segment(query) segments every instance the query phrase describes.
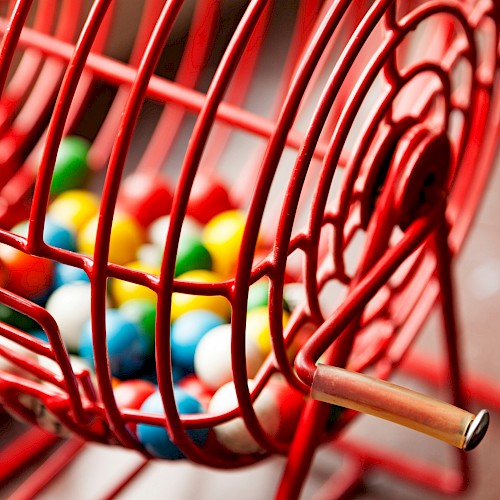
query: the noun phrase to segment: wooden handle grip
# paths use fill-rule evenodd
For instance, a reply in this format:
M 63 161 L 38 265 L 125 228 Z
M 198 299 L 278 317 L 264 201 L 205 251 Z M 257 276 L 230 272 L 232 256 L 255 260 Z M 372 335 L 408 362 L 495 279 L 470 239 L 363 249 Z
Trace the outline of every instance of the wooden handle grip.
M 483 410 L 476 415 L 449 404 L 397 385 L 362 374 L 335 367 L 319 364 L 314 376 L 311 394 L 314 399 L 351 409 L 403 425 L 465 450 L 471 450 L 480 442 L 486 432 L 489 421 L 488 411 Z

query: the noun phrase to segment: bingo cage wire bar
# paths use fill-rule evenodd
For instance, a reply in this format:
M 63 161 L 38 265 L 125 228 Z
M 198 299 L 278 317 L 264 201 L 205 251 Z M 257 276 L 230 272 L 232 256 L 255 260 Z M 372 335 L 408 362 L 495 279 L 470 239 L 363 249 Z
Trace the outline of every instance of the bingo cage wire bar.
M 6 288 L 0 288 L 0 302 L 32 319 L 45 331 L 47 342 L 2 322 L 1 336 L 25 348 L 21 353 L 0 344 L 0 355 L 18 369 L 0 370 L 0 401 L 6 411 L 36 426 L 37 415 L 26 401 L 36 400 L 70 438 L 17 492 L 17 498 L 30 498 L 44 487 L 88 441 L 113 444 L 143 452 L 146 462 L 108 493 L 111 498 L 142 470 L 150 456 L 130 427 L 141 422 L 164 427 L 185 456 L 195 463 L 225 469 L 248 466 L 275 453 L 288 457 L 277 493 L 278 498 L 297 498 L 318 446 L 327 443 L 358 459 L 353 469 L 333 475 L 339 498 L 357 483 L 369 466 L 378 466 L 446 493 L 462 491 L 468 484 L 468 464 L 463 449 L 458 449 L 459 470 L 442 470 L 400 454 L 349 442 L 340 435 L 361 410 L 389 396 L 378 415 L 408 424 L 403 413 L 412 403 L 387 394 L 388 386 L 357 378 L 355 372 L 368 372 L 383 382 L 403 362 L 431 309 L 439 303 L 447 347 L 444 363 L 454 406 L 431 406 L 417 427 L 427 432 L 441 425 L 431 419 L 441 409 L 446 418 L 479 418 L 464 411 L 470 383 L 463 379 L 455 312 L 451 267 L 472 223 L 494 160 L 500 129 L 500 101 L 498 89 L 500 4 L 497 0 L 334 1 L 302 0 L 289 4 L 295 15 L 278 81 L 273 83 L 273 102 L 261 113 L 244 107 L 254 87 L 279 2 L 256 0 L 230 7 L 235 21 L 229 28 L 220 21 L 228 2 L 201 0 L 185 6 L 182 0 L 144 2 L 128 56 L 123 59 L 107 54 L 107 42 L 118 36 L 116 17 L 127 5 L 109 0 L 63 2 L 18 0 L 1 2 L 0 91 L 0 242 L 21 252 L 85 270 L 91 285 L 91 317 L 95 375 L 73 369 L 56 322 L 43 306 Z M 224 297 L 230 307 L 232 375 L 238 401 L 229 412 L 180 416 L 175 404 L 170 338 L 172 294 Z M 148 287 L 157 297 L 155 351 L 157 379 L 165 414 L 160 416 L 117 405 L 106 344 L 106 289 L 112 279 Z M 86 123 L 103 88 L 110 97 L 89 136 L 88 164 L 98 182 L 101 196 L 94 252 L 89 256 L 45 243 L 44 230 L 56 157 L 62 139 Z M 190 282 L 174 278 L 174 267 L 183 221 L 200 189 L 212 193 L 226 186 L 231 206 L 245 210 L 246 222 L 234 271 L 221 282 Z M 165 175 L 173 190 L 160 273 L 151 274 L 109 261 L 112 221 L 128 181 Z M 278 372 L 288 387 L 303 394 L 306 400 L 290 437 L 280 440 L 263 429 L 253 403 Z M 268 316 L 272 348 L 249 389 L 245 345 L 248 292 L 252 285 L 263 278 L 269 282 Z M 262 451 L 246 454 L 231 454 L 211 438 L 202 448 L 189 439 L 188 429 L 209 429 L 239 415 Z M 0 452 L 3 482 L 58 439 L 34 426 Z M 332 420 L 329 400 L 333 379 L 345 373 L 332 367 L 345 368 L 354 376 L 347 399 L 367 397 Z M 130 173 L 129 152 L 147 103 L 161 109 L 144 150 Z M 188 17 L 179 58 L 171 75 L 161 72 L 177 16 Z M 219 168 L 235 135 L 252 145 L 227 174 Z M 287 325 L 283 327 L 283 300 L 288 290 L 301 290 Z M 464 449 L 467 428 L 453 429 L 438 437 Z M 417 375 L 431 379 L 435 369 L 427 359 L 407 365 Z M 178 144 L 185 144 L 180 165 L 165 167 Z M 26 235 L 16 234 L 11 228 L 24 219 L 30 220 Z M 500 408 L 498 391 L 487 402 L 491 409 Z M 48 370 L 40 359 L 54 360 L 60 370 Z M 30 454 L 22 453 L 24 441 L 34 445 Z M 489 383 L 478 378 L 473 385 L 482 388 Z M 341 298 L 332 299 L 332 284 Z

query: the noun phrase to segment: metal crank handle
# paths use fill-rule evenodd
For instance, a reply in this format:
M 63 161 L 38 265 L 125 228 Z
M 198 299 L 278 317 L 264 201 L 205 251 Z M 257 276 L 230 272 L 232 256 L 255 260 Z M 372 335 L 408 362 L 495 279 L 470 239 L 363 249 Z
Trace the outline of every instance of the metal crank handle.
M 314 399 L 354 410 L 388 420 L 429 435 L 464 450 L 469 451 L 476 447 L 485 435 L 489 422 L 489 413 L 483 409 L 476 415 L 449 404 L 397 385 L 355 372 L 322 364 L 318 364 L 313 381 L 311 394 Z

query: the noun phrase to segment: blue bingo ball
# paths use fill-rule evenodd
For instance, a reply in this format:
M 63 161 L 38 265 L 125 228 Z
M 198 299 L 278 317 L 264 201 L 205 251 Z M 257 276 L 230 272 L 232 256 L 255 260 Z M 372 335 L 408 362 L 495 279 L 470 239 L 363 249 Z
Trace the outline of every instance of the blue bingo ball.
M 72 283 L 78 281 L 90 282 L 89 278 L 87 274 L 83 269 L 56 262 L 54 266 L 54 277 L 53 282 L 54 288 L 57 288 L 68 283 Z
M 68 228 L 48 216 L 45 221 L 44 232 L 44 241 L 49 245 L 59 248 L 71 251 L 76 251 L 76 241 L 75 234 Z
M 49 341 L 46 332 L 42 329 L 36 329 L 34 330 L 29 331 L 29 332 L 30 335 L 40 340 L 47 342 Z
M 201 309 L 197 309 L 182 314 L 173 324 L 171 328 L 171 345 L 172 359 L 173 363 L 179 365 L 190 373 L 194 373 L 194 359 L 196 347 L 202 338 L 208 331 L 226 322 L 220 316 L 210 311 Z
M 155 457 L 173 460 L 184 458 L 182 451 L 171 441 L 165 428 L 161 426 L 155 426 L 147 424 L 138 424 L 137 429 L 137 435 L 139 440 L 148 452 Z M 204 410 L 200 402 L 182 389 L 176 387 L 174 390 L 174 396 L 179 414 L 196 414 L 203 413 Z M 142 412 L 163 415 L 164 411 L 160 393 L 157 391 L 147 398 L 141 407 Z M 208 433 L 208 429 L 188 429 L 187 433 L 191 439 L 196 445 L 201 446 L 205 443 Z
M 44 242 L 49 245 L 55 247 L 71 251 L 76 251 L 76 238 L 74 232 L 64 225 L 49 216 L 47 216 L 45 220 L 43 238 Z M 23 221 L 12 228 L 12 232 L 27 238 L 29 225 L 27 221 Z
M 106 340 L 110 366 L 112 376 L 121 379 L 126 379 L 131 377 L 141 370 L 146 361 L 147 347 L 145 338 L 140 329 L 133 323 L 124 317 L 121 312 L 115 309 L 106 309 Z M 83 325 L 79 341 L 79 355 L 93 367 L 94 364 L 91 321 L 89 320 Z

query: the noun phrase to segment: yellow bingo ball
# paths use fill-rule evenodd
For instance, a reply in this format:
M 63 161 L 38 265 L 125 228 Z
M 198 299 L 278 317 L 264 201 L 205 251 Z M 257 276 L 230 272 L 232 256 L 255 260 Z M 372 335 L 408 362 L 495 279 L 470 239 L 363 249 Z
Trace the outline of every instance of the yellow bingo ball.
M 241 244 L 246 222 L 246 218 L 242 211 L 236 210 L 231 210 L 220 213 L 208 222 L 204 228 L 202 234 L 202 242 L 211 254 L 214 271 L 225 277 L 231 276 L 234 271 L 240 250 Z
M 269 322 L 269 311 L 267 306 L 262 306 L 251 310 L 247 313 L 246 328 L 246 335 L 250 337 L 255 341 L 263 355 L 266 356 L 271 352 L 272 344 Z M 287 324 L 289 317 L 287 312 L 283 310 L 283 328 Z
M 144 241 L 143 229 L 133 218 L 127 215 L 117 213 L 114 217 L 110 238 L 109 261 L 116 264 L 123 265 L 135 260 L 137 251 Z M 80 252 L 85 254 L 92 255 L 94 250 L 98 221 L 98 216 L 95 216 L 85 225 L 78 235 L 77 242 L 77 247 Z
M 174 321 L 181 315 L 189 311 L 200 309 L 209 310 L 223 318 L 229 319 L 230 313 L 230 304 L 223 296 L 214 296 L 192 295 L 180 293 L 174 293 L 172 297 L 171 316 L 171 320 Z M 193 270 L 178 276 L 176 280 L 185 281 L 207 283 L 219 282 L 223 280 L 222 276 L 212 271 L 200 270 Z
M 156 302 L 158 297 L 154 291 L 147 287 L 126 281 L 115 279 L 111 279 L 110 291 L 114 300 L 115 304 L 119 307 L 126 302 L 132 299 L 147 299 Z M 159 267 L 148 264 L 138 261 L 134 261 L 134 262 L 127 264 L 126 267 L 132 269 L 155 275 L 159 275 L 160 271 Z
M 64 192 L 56 198 L 50 205 L 48 212 L 53 219 L 65 226 L 74 228 L 75 232 L 79 232 L 86 223 L 98 213 L 99 207 L 99 197 L 92 193 L 84 190 L 70 190 Z

